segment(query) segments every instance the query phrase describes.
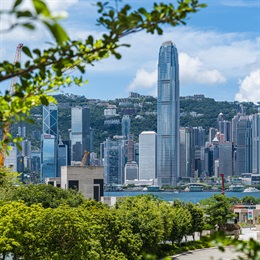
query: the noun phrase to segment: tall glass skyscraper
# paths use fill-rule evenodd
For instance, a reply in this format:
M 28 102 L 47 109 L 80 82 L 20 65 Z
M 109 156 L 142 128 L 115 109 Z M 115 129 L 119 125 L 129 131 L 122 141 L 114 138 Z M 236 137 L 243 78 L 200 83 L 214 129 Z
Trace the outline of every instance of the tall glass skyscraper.
M 41 139 L 41 179 L 43 183 L 47 177 L 57 177 L 57 148 L 58 142 L 57 144 L 58 130 L 58 110 L 56 105 L 55 104 L 51 104 L 48 106 L 44 106 L 43 109 L 43 133 Z
M 171 41 L 167 41 L 162 44 L 159 51 L 158 74 L 158 90 L 157 113 L 157 176 L 159 185 L 167 185 L 174 186 L 177 184 L 177 180 L 179 176 L 179 123 L 179 114 L 180 116 L 179 107 L 179 70 L 177 49 Z
M 70 137 L 71 143 L 71 161 L 72 165 L 77 162 L 81 162 L 84 155 L 84 151 L 86 150 L 86 151 L 90 152 L 90 109 L 87 107 L 72 107 L 71 112 L 71 133 Z M 88 158 L 86 164 L 90 163 L 89 162 L 89 159 Z

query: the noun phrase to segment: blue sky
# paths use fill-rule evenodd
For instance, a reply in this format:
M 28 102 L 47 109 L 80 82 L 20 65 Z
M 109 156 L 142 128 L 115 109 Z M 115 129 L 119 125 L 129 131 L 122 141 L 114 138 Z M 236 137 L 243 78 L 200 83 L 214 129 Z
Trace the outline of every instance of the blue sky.
M 63 92 L 84 95 L 89 98 L 96 98 L 105 100 L 128 96 L 130 90 L 145 95 L 151 95 L 156 96 L 157 66 L 158 51 L 162 41 L 171 40 L 175 43 L 179 53 L 180 75 L 180 92 L 181 96 L 200 94 L 223 101 L 250 101 L 255 102 L 260 101 L 260 0 L 203 0 L 208 6 L 197 13 L 189 15 L 186 26 L 180 26 L 171 28 L 167 26 L 162 36 L 139 33 L 128 37 L 122 40 L 131 44 L 131 48 L 124 48 L 119 52 L 124 56 L 120 61 L 112 58 L 96 63 L 94 67 L 88 67 L 84 76 L 90 83 L 82 87 L 70 87 Z M 96 38 L 102 33 L 102 28 L 95 26 L 96 14 L 96 8 L 92 5 L 96 1 L 88 0 L 46 0 L 53 11 L 65 11 L 68 16 L 63 23 L 72 39 L 82 39 L 92 33 Z M 0 35 L 0 60 L 13 60 L 17 44 L 21 42 L 32 48 L 43 48 L 47 46 L 47 42 L 52 40 L 47 32 L 40 28 L 34 32 L 18 29 L 10 33 Z M 128 3 L 135 8 L 142 6 L 149 7 L 155 1 L 145 0 L 123 0 L 123 3 Z M 0 0 L 0 9 L 6 9 L 10 4 L 11 0 Z M 4 21 L 0 20 L 1 29 L 5 26 Z M 30 1 L 26 0 L 25 5 L 29 6 Z M 171 2 L 165 0 L 159 2 Z M 1 84 L 3 88 L 8 86 Z

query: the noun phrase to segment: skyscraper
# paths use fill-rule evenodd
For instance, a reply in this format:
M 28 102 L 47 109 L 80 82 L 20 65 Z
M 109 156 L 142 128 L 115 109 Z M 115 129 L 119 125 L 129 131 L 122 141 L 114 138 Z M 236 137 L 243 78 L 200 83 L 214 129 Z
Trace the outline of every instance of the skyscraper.
M 57 177 L 57 148 L 58 142 L 57 144 L 58 130 L 58 110 L 56 105 L 55 104 L 51 104 L 48 106 L 44 106 L 43 109 L 43 133 L 41 139 L 41 179 L 43 183 L 47 177 Z
M 53 104 L 49 104 L 49 106 L 43 106 L 43 133 L 53 135 L 57 137 L 58 133 L 58 112 L 57 105 Z
M 260 174 L 260 113 L 259 113 L 252 116 L 252 173 L 256 174 Z
M 72 107 L 71 112 L 71 133 L 70 137 L 71 143 L 71 158 L 72 166 L 74 162 L 81 162 L 83 157 L 84 153 L 85 150 L 90 152 L 90 109 L 87 107 Z M 89 160 L 87 160 L 87 165 L 89 162 Z
M 181 127 L 180 130 L 180 177 L 194 177 L 195 161 L 195 156 L 194 135 L 194 131 L 192 127 Z
M 130 133 L 130 129 L 131 121 L 129 115 L 124 115 L 122 119 L 121 126 L 122 124 L 122 136 L 125 136 L 127 138 Z
M 106 139 L 104 146 L 104 183 L 107 185 L 123 185 L 124 183 L 124 171 L 126 152 L 125 146 L 126 140 L 121 136 L 115 136 L 112 140 L 109 138 Z
M 156 177 L 156 133 L 153 131 L 143 131 L 139 136 L 139 179 L 155 179 Z
M 236 132 L 235 138 L 234 141 L 235 149 L 234 164 L 234 175 L 239 176 L 243 173 L 251 173 L 252 169 L 252 129 L 251 122 L 248 116 L 240 116 L 235 126 Z
M 219 121 L 218 125 L 218 129 L 220 132 L 220 133 L 224 134 L 225 138 L 225 141 L 227 141 L 231 142 L 232 138 L 231 136 L 232 136 L 231 122 L 226 120 L 221 120 L 223 121 Z
M 179 108 L 179 70 L 177 49 L 171 41 L 167 41 L 162 44 L 159 51 L 158 74 L 158 89 L 157 112 L 157 176 L 159 185 L 174 186 L 177 184 L 177 179 L 179 176 L 179 116 Z

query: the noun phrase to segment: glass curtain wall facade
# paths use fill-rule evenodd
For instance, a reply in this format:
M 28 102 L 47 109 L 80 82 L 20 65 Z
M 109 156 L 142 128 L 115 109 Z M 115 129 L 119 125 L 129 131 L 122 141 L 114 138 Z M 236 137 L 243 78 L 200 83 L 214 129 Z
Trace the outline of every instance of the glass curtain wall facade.
M 124 168 L 126 161 L 126 140 L 122 139 L 113 139 L 107 138 L 105 142 L 104 149 L 104 183 L 107 185 L 123 185 L 124 183 Z
M 71 133 L 70 137 L 71 143 L 71 164 L 73 165 L 74 162 L 81 162 L 84 154 L 84 151 L 90 151 L 90 111 L 88 107 L 73 107 L 71 110 Z M 89 158 L 86 163 L 87 165 L 89 162 Z
M 252 173 L 256 174 L 260 174 L 260 112 L 259 114 L 253 115 L 252 120 Z
M 44 106 L 43 109 L 43 133 L 53 135 L 57 137 L 58 133 L 58 110 L 56 105 L 55 104 L 51 104 L 48 106 Z
M 55 104 L 51 104 L 48 106 L 43 106 L 43 133 L 41 137 L 41 181 L 44 182 L 46 177 L 57 177 L 58 163 L 57 155 L 58 145 L 58 109 L 56 105 Z
M 129 115 L 124 115 L 122 119 L 121 125 L 122 127 L 122 136 L 125 136 L 127 138 L 130 133 L 131 120 L 130 119 Z
M 251 173 L 252 169 L 252 134 L 251 121 L 250 121 L 248 116 L 240 116 L 240 117 L 235 127 L 236 127 L 236 137 L 234 141 L 235 147 L 235 162 L 234 160 L 235 165 L 234 170 L 235 170 L 234 175 L 239 176 L 243 173 Z
M 177 184 L 177 180 L 179 176 L 179 113 L 179 105 L 180 101 L 179 94 L 179 70 L 177 49 L 171 41 L 167 41 L 162 44 L 159 51 L 158 74 L 158 89 L 157 112 L 157 172 L 158 184 L 162 186 L 174 186 Z
M 53 135 L 47 134 L 43 134 L 42 142 L 42 146 L 41 165 L 41 181 L 44 182 L 45 178 L 56 177 L 57 177 L 57 152 L 56 137 Z

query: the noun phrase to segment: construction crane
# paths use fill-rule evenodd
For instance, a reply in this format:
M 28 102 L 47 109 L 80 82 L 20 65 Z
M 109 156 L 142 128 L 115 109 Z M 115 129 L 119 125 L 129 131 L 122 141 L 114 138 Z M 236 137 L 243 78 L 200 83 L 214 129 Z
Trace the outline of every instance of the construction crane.
M 14 60 L 14 64 L 16 64 L 18 61 L 20 64 L 21 58 L 21 51 L 23 46 L 22 42 L 21 44 L 20 42 L 16 48 L 16 51 Z M 5 154 L 5 149 L 7 145 L 3 143 L 3 145 L 0 154 L 0 167 L 3 166 L 4 166 Z M 5 141 L 7 138 L 7 133 L 9 133 L 10 129 L 10 125 L 7 121 L 5 124 L 3 138 L 2 136 L 2 141 Z M 17 77 L 13 77 L 10 84 L 10 92 L 12 95 L 15 91 L 15 85 L 17 81 Z
M 91 152 L 89 152 L 85 150 L 84 153 L 81 164 L 79 165 L 81 166 L 85 166 L 86 164 L 87 158 L 90 153 Z

